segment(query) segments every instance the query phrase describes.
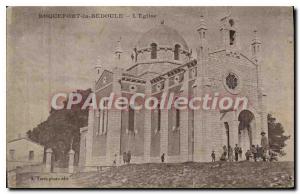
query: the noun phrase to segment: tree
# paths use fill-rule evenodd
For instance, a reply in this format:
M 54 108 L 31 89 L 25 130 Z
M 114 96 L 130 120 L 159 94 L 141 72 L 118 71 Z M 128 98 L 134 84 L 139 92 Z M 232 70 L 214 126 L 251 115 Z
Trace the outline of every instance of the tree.
M 276 122 L 276 118 L 272 117 L 271 113 L 270 115 L 269 113 L 267 118 L 268 120 L 268 132 L 270 149 L 273 151 L 277 152 L 280 156 L 284 156 L 286 154 L 283 150 L 283 149 L 286 145 L 286 143 L 285 142 L 291 137 L 289 136 L 284 135 L 284 129 L 281 123 Z
M 72 148 L 75 152 L 75 163 L 79 162 L 78 161 L 78 157 L 80 146 L 80 128 L 86 126 L 88 122 L 88 109 L 82 110 L 81 108 L 87 97 L 91 92 L 91 88 L 86 90 L 77 90 L 77 93 L 80 93 L 82 96 L 82 102 L 78 104 L 72 106 L 70 110 L 65 109 L 59 110 L 51 109 L 50 114 L 46 121 L 43 122 L 33 129 L 27 132 L 27 136 L 32 140 L 45 146 L 45 149 L 52 148 L 55 160 L 59 166 L 63 167 L 67 165 L 68 161 L 68 151 L 70 150 L 71 142 L 72 140 Z M 65 104 L 66 106 L 67 102 L 66 100 Z

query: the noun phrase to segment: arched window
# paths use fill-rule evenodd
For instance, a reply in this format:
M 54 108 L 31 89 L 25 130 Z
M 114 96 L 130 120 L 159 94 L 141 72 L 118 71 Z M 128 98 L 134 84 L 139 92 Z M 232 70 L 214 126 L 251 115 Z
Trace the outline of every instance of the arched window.
M 99 135 L 106 134 L 108 125 L 108 111 L 107 109 L 108 101 L 103 101 L 103 108 L 105 109 L 99 109 L 96 116 L 98 117 L 98 133 Z
M 152 43 L 151 46 L 151 59 L 156 59 L 157 57 L 157 44 L 156 43 Z
M 236 33 L 234 30 L 230 30 L 229 32 L 230 40 L 230 45 L 235 45 Z
M 231 19 L 229 21 L 230 26 L 233 27 L 234 25 L 234 21 L 235 20 Z
M 175 125 L 176 123 L 176 128 L 180 127 L 180 110 L 178 109 L 176 109 L 176 114 L 175 118 L 176 120 Z
M 98 122 L 98 134 L 101 134 L 103 127 L 103 110 L 99 109 L 99 112 L 95 113 L 98 114 L 95 116 L 97 116 L 99 121 Z
M 103 123 L 102 134 L 106 134 L 108 125 L 108 111 L 107 107 L 108 105 L 108 101 L 106 101 L 108 100 L 104 101 L 104 107 L 106 107 L 103 111 Z
M 174 106 L 175 113 L 174 117 L 175 116 L 174 120 L 175 118 L 175 127 L 177 130 L 180 126 L 180 110 Z M 174 101 L 175 103 L 178 99 L 178 97 L 175 97 L 175 101 Z
M 29 151 L 29 160 L 34 160 L 34 151 L 30 150 L 32 151 Z
M 134 109 L 130 106 L 129 105 L 128 118 L 128 130 L 134 132 L 134 127 L 135 119 L 134 121 L 135 114 Z
M 161 127 L 161 111 L 160 104 L 158 104 L 157 109 L 157 131 L 160 131 Z
M 180 45 L 176 44 L 175 46 L 174 53 L 174 60 L 179 60 L 179 55 Z

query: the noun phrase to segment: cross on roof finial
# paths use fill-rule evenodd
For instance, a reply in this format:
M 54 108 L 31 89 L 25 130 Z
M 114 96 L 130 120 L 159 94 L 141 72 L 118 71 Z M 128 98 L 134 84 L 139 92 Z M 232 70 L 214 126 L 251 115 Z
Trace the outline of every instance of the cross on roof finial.
M 256 26 L 253 31 L 254 37 L 255 38 L 257 38 L 257 31 L 258 33 Z
M 253 31 L 253 40 L 251 40 L 255 43 L 261 43 L 258 35 L 258 31 L 256 27 L 255 27 Z
M 207 12 L 207 8 L 206 7 L 202 7 L 201 9 L 200 7 L 200 18 L 204 18 L 204 15 L 205 17 L 208 13 Z
M 115 48 L 115 53 L 122 53 L 121 40 L 121 35 L 119 39 L 117 42 L 116 49 Z
M 232 9 L 231 11 L 232 7 L 231 6 L 227 6 L 229 7 L 226 7 L 227 12 L 227 16 L 230 16 L 231 14 Z
M 70 144 L 70 150 L 72 150 L 73 146 L 73 141 L 74 137 L 72 137 Z

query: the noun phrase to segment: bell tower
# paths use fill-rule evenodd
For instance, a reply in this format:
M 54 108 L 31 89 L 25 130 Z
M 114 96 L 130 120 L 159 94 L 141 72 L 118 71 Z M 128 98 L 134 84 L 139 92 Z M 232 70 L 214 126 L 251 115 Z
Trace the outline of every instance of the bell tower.
M 266 99 L 267 95 L 264 89 L 263 77 L 262 72 L 262 67 L 263 63 L 262 56 L 262 42 L 259 37 L 257 29 L 254 29 L 253 32 L 253 38 L 251 44 L 251 51 L 252 61 L 257 65 L 258 87 L 258 101 L 260 109 L 261 119 L 261 132 L 265 132 L 265 133 L 268 138 L 268 126 L 266 108 Z
M 209 89 L 205 86 L 207 82 L 208 75 L 205 72 L 207 68 L 208 62 L 208 56 L 209 50 L 207 38 L 207 33 L 208 29 L 205 21 L 203 15 L 200 18 L 200 24 L 197 30 L 199 37 L 199 43 L 197 47 L 197 78 L 194 85 L 194 96 L 199 97 L 203 95 Z M 210 151 L 205 143 L 205 137 L 208 132 L 205 123 L 204 119 L 208 112 L 204 112 L 201 108 L 193 113 L 193 120 L 194 124 L 193 135 L 193 160 L 198 162 L 201 161 L 209 161 L 209 157 L 205 157 L 210 155 L 209 151 Z
M 197 49 L 197 59 L 199 62 L 200 63 L 204 61 L 207 57 L 208 53 L 207 33 L 207 25 L 204 19 L 203 15 L 201 15 L 200 20 L 200 24 L 197 30 L 200 39 L 198 48 Z
M 256 28 L 253 32 L 254 35 L 253 38 L 251 45 L 251 48 L 252 60 L 256 62 L 254 63 L 260 63 L 261 55 L 261 45 L 262 43 L 258 37 Z
M 227 50 L 229 49 L 238 50 L 239 48 L 239 40 L 238 23 L 238 19 L 232 17 L 230 11 L 225 17 L 221 18 L 220 23 L 221 23 L 220 27 L 220 31 L 221 35 L 223 48 Z
M 121 36 L 117 42 L 117 43 L 114 53 L 116 62 L 119 63 L 121 59 L 121 56 L 123 52 L 121 44 Z
M 93 84 L 98 81 L 98 80 L 103 72 L 103 67 L 101 63 L 100 57 L 98 57 L 96 62 L 96 66 L 95 64 L 93 72 L 94 78 L 94 82 Z

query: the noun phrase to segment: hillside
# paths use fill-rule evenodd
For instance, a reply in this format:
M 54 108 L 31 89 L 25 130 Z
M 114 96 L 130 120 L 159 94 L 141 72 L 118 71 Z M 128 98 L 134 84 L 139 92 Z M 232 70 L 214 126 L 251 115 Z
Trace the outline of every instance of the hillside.
M 73 177 L 82 187 L 165 187 L 163 188 L 178 187 L 214 188 L 251 187 L 292 187 L 294 174 L 293 171 L 293 163 L 289 162 L 266 163 L 260 162 L 256 163 L 252 162 L 226 163 L 217 162 L 219 163 L 196 163 L 174 164 L 147 164 L 133 165 L 135 164 L 110 169 L 104 172 L 94 173 L 85 173 L 74 175 Z
M 250 162 L 226 163 L 217 162 L 215 163 L 195 163 L 173 164 L 133 164 L 105 169 L 99 172 L 89 172 L 73 174 L 68 181 L 58 182 L 51 182 L 51 187 L 73 187 L 96 188 L 152 188 L 225 188 L 277 188 L 288 187 L 290 188 L 294 186 L 294 164 L 291 162 L 276 162 L 272 163 L 256 162 L 258 163 Z M 27 174 L 19 175 L 19 186 L 26 187 L 30 185 L 33 187 L 45 187 L 45 184 L 38 184 L 30 180 L 31 176 L 39 176 L 39 174 Z M 47 176 L 55 177 L 55 173 Z M 46 177 L 43 173 L 40 177 Z

